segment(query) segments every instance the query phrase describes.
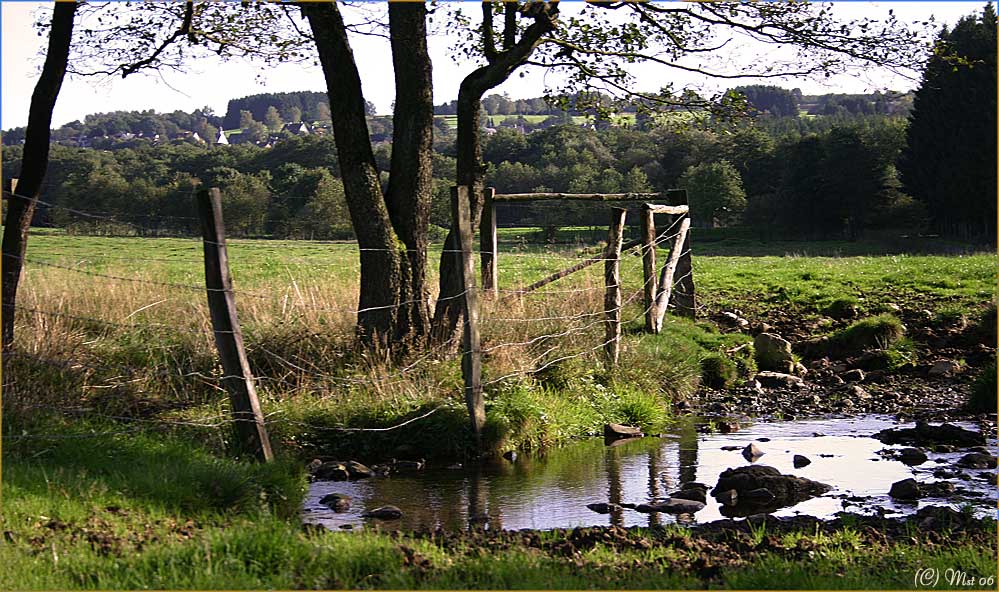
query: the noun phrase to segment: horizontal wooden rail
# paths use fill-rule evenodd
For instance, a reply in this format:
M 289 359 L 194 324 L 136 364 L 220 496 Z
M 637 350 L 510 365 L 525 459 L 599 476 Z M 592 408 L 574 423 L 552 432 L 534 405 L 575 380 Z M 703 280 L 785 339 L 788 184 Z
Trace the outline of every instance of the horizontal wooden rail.
M 629 193 L 607 194 L 584 194 L 562 193 L 534 193 L 512 194 L 498 194 L 493 195 L 493 200 L 499 202 L 524 201 L 553 200 L 611 201 L 643 201 L 660 199 L 661 193 Z
M 672 206 L 652 204 L 646 203 L 643 207 L 655 214 L 681 215 L 689 213 L 689 205 L 678 205 Z
M 562 270 L 552 274 L 524 288 L 516 290 L 507 297 L 520 295 L 531 292 L 571 274 L 586 268 L 601 261 L 605 261 L 607 257 L 606 251 L 600 255 L 585 259 L 580 262 Z M 642 240 L 633 240 L 622 245 L 621 251 L 626 252 L 642 244 Z

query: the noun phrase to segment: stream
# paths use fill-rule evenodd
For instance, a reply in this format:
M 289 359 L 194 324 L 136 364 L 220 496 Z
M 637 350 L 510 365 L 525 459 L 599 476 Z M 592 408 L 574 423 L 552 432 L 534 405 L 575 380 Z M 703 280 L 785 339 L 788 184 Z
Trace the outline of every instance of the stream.
M 934 469 L 953 468 L 966 451 L 939 454 L 926 449 L 929 460 L 913 468 L 877 452 L 902 446 L 884 444 L 868 436 L 886 428 L 912 427 L 883 414 L 865 416 L 751 424 L 732 434 L 699 433 L 694 422 L 682 423 L 661 437 L 648 437 L 606 446 L 601 438 L 588 439 L 537 456 L 521 455 L 513 462 L 501 459 L 474 466 L 435 467 L 356 481 L 318 481 L 311 484 L 302 509 L 303 521 L 332 529 L 361 528 L 377 523 L 381 529 L 399 530 L 488 528 L 493 529 L 547 529 L 605 525 L 654 526 L 676 521 L 676 516 L 661 513 L 645 514 L 622 508 L 605 515 L 589 510 L 587 504 L 601 502 L 641 504 L 664 500 L 682 484 L 694 481 L 714 487 L 722 470 L 752 464 L 741 455 L 741 449 L 753 441 L 766 453 L 755 464 L 772 466 L 782 472 L 832 485 L 830 492 L 772 513 L 776 516 L 808 515 L 830 519 L 839 511 L 894 516 L 910 515 L 925 505 L 945 505 L 958 509 L 969 504 L 977 515 L 995 515 L 997 501 L 996 470 L 958 469 L 966 476 L 943 479 L 933 476 Z M 928 497 L 909 503 L 896 501 L 886 494 L 894 482 L 913 477 L 920 482 L 950 481 L 960 493 L 947 499 Z M 403 511 L 402 519 L 383 521 L 361 518 L 363 512 L 390 503 Z M 330 492 L 350 495 L 353 504 L 348 512 L 336 513 L 318 502 Z M 708 495 L 706 507 L 692 515 L 696 524 L 724 518 L 716 501 Z M 799 469 L 793 467 L 794 454 L 805 455 L 812 463 Z M 988 450 L 994 456 L 999 450 L 995 438 L 988 438 Z M 973 423 L 955 422 L 962 427 L 978 430 Z

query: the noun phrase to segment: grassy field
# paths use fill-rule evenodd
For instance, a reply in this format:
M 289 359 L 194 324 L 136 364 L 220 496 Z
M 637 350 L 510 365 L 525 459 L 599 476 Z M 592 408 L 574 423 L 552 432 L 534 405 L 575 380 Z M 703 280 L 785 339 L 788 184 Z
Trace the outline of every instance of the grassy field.
M 459 367 L 454 358 L 414 354 L 401 361 L 351 347 L 358 263 L 355 244 L 240 240 L 229 243 L 239 313 L 279 462 L 264 468 L 231 456 L 227 396 L 222 392 L 203 287 L 200 240 L 83 237 L 43 231 L 31 235 L 17 321 L 18 352 L 4 358 L 3 505 L 0 586 L 6 589 L 107 588 L 326 588 L 771 587 L 777 580 L 786 587 L 908 588 L 916 566 L 956 566 L 978 575 L 995 574 L 995 540 L 956 533 L 945 546 L 919 535 L 881 543 L 849 528 L 836 536 L 809 533 L 785 536 L 713 571 L 703 563 L 718 550 L 706 543 L 682 543 L 685 533 L 643 533 L 655 544 L 600 542 L 577 553 L 560 553 L 557 535 L 537 548 L 414 540 L 375 534 L 303 533 L 296 520 L 304 485 L 303 463 L 317 453 L 379 459 L 403 443 L 440 459 L 460 457 L 468 451 Z M 641 321 L 641 258 L 628 254 L 623 261 L 626 329 L 620 368 L 608 375 L 601 365 L 603 278 L 600 264 L 531 296 L 484 302 L 482 314 L 488 425 L 486 443 L 494 452 L 556 445 L 599 430 L 606 421 L 636 424 L 655 432 L 670 420 L 672 402 L 691 395 L 700 379 L 702 359 L 750 340 L 744 334 L 719 332 L 712 324 L 669 318 L 663 335 L 651 336 L 635 332 Z M 960 256 L 874 255 L 875 245 L 747 244 L 742 256 L 734 244 L 694 243 L 694 271 L 704 315 L 731 308 L 763 318 L 777 314 L 815 321 L 835 301 L 849 299 L 867 316 L 892 309 L 928 309 L 932 315 L 964 314 L 975 323 L 996 296 L 996 254 Z M 599 251 L 594 245 L 528 245 L 511 230 L 501 243 L 500 288 L 510 291 Z M 387 427 L 432 411 L 430 416 L 390 432 L 343 432 L 340 427 Z M 841 254 L 848 246 L 856 256 L 805 256 L 801 253 Z

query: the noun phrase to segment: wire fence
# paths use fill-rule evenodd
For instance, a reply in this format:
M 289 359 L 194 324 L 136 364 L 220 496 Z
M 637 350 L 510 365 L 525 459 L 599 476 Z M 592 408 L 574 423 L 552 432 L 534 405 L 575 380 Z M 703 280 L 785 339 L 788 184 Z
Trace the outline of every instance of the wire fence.
M 21 259 L 25 276 L 16 310 L 17 347 L 5 356 L 5 408 L 23 412 L 54 412 L 72 419 L 87 418 L 129 424 L 129 428 L 68 433 L 3 433 L 6 441 L 110 437 L 137 433 L 151 427 L 216 430 L 229 429 L 240 420 L 227 413 L 182 415 L 186 407 L 223 408 L 227 380 L 240 377 L 222 372 L 212 345 L 215 337 L 236 332 L 214 329 L 204 295 L 213 292 L 229 292 L 239 306 L 254 383 L 265 398 L 265 424 L 318 432 L 386 432 L 426 419 L 445 407 L 461 405 L 457 360 L 427 348 L 399 359 L 377 351 L 356 351 L 350 346 L 357 315 L 382 310 L 463 299 L 469 290 L 442 298 L 435 294 L 382 306 L 361 307 L 344 304 L 356 301 L 361 253 L 382 251 L 345 243 L 310 243 L 308 256 L 289 255 L 271 241 L 229 240 L 230 255 L 237 287 L 223 290 L 172 278 L 204 276 L 204 261 L 198 255 L 199 246 L 218 246 L 213 241 L 178 239 L 169 256 L 154 252 L 155 244 L 135 255 L 120 246 L 91 244 L 84 252 L 33 251 Z M 625 326 L 643 318 L 649 310 L 643 303 L 643 258 L 626 252 L 620 259 L 620 286 L 607 286 L 599 264 L 571 274 L 542 289 L 525 292 L 524 287 L 550 273 L 593 257 L 606 258 L 601 244 L 548 245 L 526 248 L 523 243 L 505 242 L 500 244 L 497 298 L 480 298 L 481 348 L 488 377 L 482 384 L 488 391 L 510 381 L 536 375 L 557 364 L 579 358 L 597 360 L 597 353 L 608 344 L 603 331 L 609 311 L 619 313 Z M 404 421 L 373 427 L 323 424 L 289 416 L 287 409 L 273 403 L 305 392 L 310 398 L 336 400 L 361 391 L 384 393 L 402 404 Z M 173 398 L 165 412 L 146 415 L 104 411 L 86 403 L 101 391 L 125 396 Z M 45 398 L 36 403 L 38 390 L 47 388 L 39 367 L 69 375 L 58 380 L 77 390 L 61 394 L 61 403 Z M 107 212 L 91 212 L 38 202 L 81 219 L 133 224 Z M 655 248 L 668 248 L 678 238 L 679 216 L 653 239 Z M 609 310 L 602 297 L 609 287 L 619 287 L 626 293 L 619 306 Z M 431 258 L 459 252 L 434 247 Z M 261 264 L 287 273 L 259 273 Z

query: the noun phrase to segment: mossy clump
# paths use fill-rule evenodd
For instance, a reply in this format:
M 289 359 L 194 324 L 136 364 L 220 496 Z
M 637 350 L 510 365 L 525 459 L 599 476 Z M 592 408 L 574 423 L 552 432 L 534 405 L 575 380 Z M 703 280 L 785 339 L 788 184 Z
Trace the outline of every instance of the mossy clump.
M 859 303 L 857 299 L 852 297 L 843 297 L 835 300 L 823 309 L 822 313 L 835 319 L 849 319 L 856 318 L 859 313 Z
M 978 413 L 997 413 L 997 368 L 995 359 L 978 375 L 972 386 L 970 395 L 967 404 L 967 410 Z
M 614 415 L 618 422 L 627 425 L 637 426 L 647 433 L 654 433 L 662 430 L 669 416 L 668 409 L 659 398 L 652 394 L 635 389 L 619 387 L 616 391 L 617 400 L 614 406 Z
M 700 361 L 702 383 L 707 386 L 714 389 L 724 389 L 731 385 L 738 377 L 738 372 L 736 364 L 724 355 L 719 353 L 714 353 L 706 356 Z
M 993 347 L 997 346 L 997 311 L 996 302 L 990 303 L 990 305 L 979 318 L 974 326 L 974 337 L 977 342 Z
M 889 314 L 880 315 L 859 320 L 845 328 L 835 332 L 830 336 L 829 343 L 836 354 L 847 355 L 871 349 L 887 349 L 893 344 L 901 340 L 905 333 L 905 327 L 897 317 Z

